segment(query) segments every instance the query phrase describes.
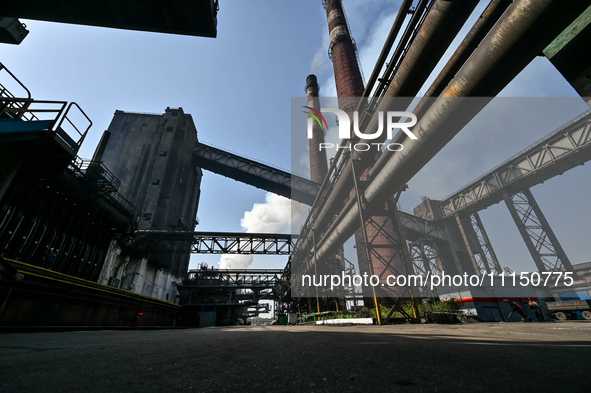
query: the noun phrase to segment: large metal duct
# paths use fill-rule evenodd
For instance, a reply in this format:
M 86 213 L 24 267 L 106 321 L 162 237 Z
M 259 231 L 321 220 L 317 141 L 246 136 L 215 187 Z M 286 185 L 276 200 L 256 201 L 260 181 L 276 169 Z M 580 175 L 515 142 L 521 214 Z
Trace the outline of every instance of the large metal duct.
M 437 0 L 433 5 L 420 29 L 417 37 L 413 43 L 401 64 L 399 71 L 401 75 L 396 74 L 384 97 L 396 97 L 402 95 L 411 97 L 416 94 L 445 52 L 477 4 L 478 0 L 463 0 L 457 1 Z M 323 229 L 327 223 L 338 211 L 341 202 L 347 198 L 354 185 L 350 166 L 347 166 L 327 200 L 314 225 L 313 230 Z M 353 152 L 353 158 L 371 161 L 375 155 L 375 150 L 365 152 Z M 374 116 L 364 132 L 373 133 L 377 130 L 379 125 L 377 116 Z M 391 102 L 386 101 L 378 107 L 378 111 L 395 110 L 387 106 Z M 372 140 L 362 140 L 361 143 L 380 143 L 385 141 L 385 134 L 384 137 Z M 303 244 L 303 249 L 309 249 L 312 242 L 311 235 Z M 411 82 L 406 79 L 413 79 Z
M 422 118 L 432 104 L 445 88 L 496 23 L 512 2 L 514 0 L 492 0 L 461 43 L 433 83 L 425 95 L 413 110 L 418 119 Z M 387 150 L 372 167 L 372 174 L 378 172 L 391 157 L 391 155 Z M 401 131 L 392 138 L 392 143 L 402 143 L 406 138 L 406 134 Z
M 430 87 L 425 96 L 419 103 L 413 112 L 420 119 L 428 109 L 426 103 L 430 97 L 438 97 L 445 88 L 496 23 L 512 2 L 514 0 L 492 0 L 475 23 Z
M 471 106 L 461 105 L 466 101 L 457 97 L 494 97 L 522 70 L 561 32 L 582 12 L 589 6 L 590 0 L 517 0 L 510 7 L 437 100 L 413 130 L 420 137 L 416 140 L 407 140 L 404 150 L 393 155 L 380 172 L 375 175 L 363 196 L 369 205 L 379 206 L 401 188 L 455 136 L 493 98 L 474 99 Z M 348 239 L 358 227 L 357 208 L 353 202 L 348 209 L 344 209 L 338 217 L 333 229 L 317 243 L 316 258 L 321 258 Z
M 404 0 L 400 7 L 399 11 L 380 54 L 373 71 L 367 83 L 366 88 L 362 96 L 365 97 L 369 96 L 372 89 L 379 76 L 382 67 L 385 62 L 390 51 L 401 28 L 413 2 L 413 0 Z

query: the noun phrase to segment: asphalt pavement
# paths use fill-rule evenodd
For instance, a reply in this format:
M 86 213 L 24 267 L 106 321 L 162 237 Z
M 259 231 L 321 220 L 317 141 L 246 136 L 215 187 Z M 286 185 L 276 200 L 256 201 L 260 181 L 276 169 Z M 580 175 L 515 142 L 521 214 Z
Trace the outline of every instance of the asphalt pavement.
M 33 392 L 237 392 L 568 392 L 588 392 L 591 372 L 591 323 L 583 321 L 536 323 L 481 323 L 462 325 L 321 326 L 222 327 L 174 330 L 118 331 L 113 330 L 21 333 L 0 333 L 0 393 Z

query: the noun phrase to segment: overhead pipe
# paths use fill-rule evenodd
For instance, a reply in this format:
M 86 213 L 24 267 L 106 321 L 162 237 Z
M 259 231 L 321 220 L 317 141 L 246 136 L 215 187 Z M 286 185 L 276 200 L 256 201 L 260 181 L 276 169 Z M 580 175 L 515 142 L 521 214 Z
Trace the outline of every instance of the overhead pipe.
M 414 97 L 424 83 L 479 2 L 479 0 L 462 0 L 458 1 L 436 0 L 430 9 L 417 35 L 395 74 L 385 95 L 387 97 Z M 374 116 L 371 123 L 376 123 L 369 129 L 377 129 L 377 120 Z
M 468 33 L 430 87 L 425 95 L 413 110 L 418 119 L 422 118 L 431 105 L 453 78 L 474 51 L 496 23 L 512 2 L 514 0 L 492 0 Z M 370 176 L 378 172 L 390 158 L 392 152 L 386 150 L 379 158 L 372 168 Z M 393 137 L 392 142 L 402 144 L 406 138 L 406 134 L 401 131 Z
M 362 97 L 368 97 L 375 83 L 378 79 L 379 74 L 395 41 L 402 26 L 406 16 L 409 12 L 411 5 L 412 7 L 413 0 L 404 0 L 399 9 L 398 13 L 387 38 L 371 75 L 367 83 Z M 422 0 L 423 3 L 429 0 Z
M 429 12 L 428 5 L 435 0 L 420 0 L 398 44 L 384 73 L 385 80 L 380 81 L 381 83 L 378 87 L 378 89 L 374 95 L 376 97 L 382 96 L 387 89 L 391 80 L 395 68 L 403 54 L 410 41 L 412 46 L 412 38 L 417 27 L 423 19 L 425 11 Z
M 402 94 L 406 96 L 414 96 L 426 80 L 478 3 L 478 0 L 464 0 L 458 1 L 436 0 L 432 6 L 413 43 L 401 64 L 399 76 L 395 75 L 385 94 L 385 97 L 396 97 Z M 350 165 L 347 165 L 328 198 L 314 225 L 313 230 L 323 229 L 331 218 L 337 213 L 341 203 L 346 199 L 353 188 L 353 180 Z M 358 159 L 370 161 L 374 158 L 375 152 L 368 151 L 364 152 L 354 151 L 352 155 L 353 159 Z M 374 133 L 378 128 L 378 116 L 374 116 L 366 129 L 365 133 Z M 381 143 L 385 141 L 385 134 L 379 138 L 371 140 L 361 140 L 360 143 Z M 388 106 L 388 102 L 382 102 L 377 111 L 387 111 L 393 109 Z M 311 244 L 311 235 L 309 235 L 302 245 L 302 249 L 309 249 Z
M 428 162 L 475 116 L 517 75 L 559 34 L 582 12 L 589 6 L 590 1 L 566 0 L 516 0 L 498 22 L 425 115 L 414 128 L 415 133 L 420 137 L 416 140 L 409 140 L 404 149 L 393 155 L 383 168 L 371 181 L 364 194 L 364 200 L 370 206 L 380 206 L 401 188 Z M 357 229 L 358 220 L 356 202 L 349 209 L 341 211 L 337 219 L 338 224 L 319 241 L 315 257 L 321 259 L 345 242 Z M 478 100 L 472 98 L 473 104 L 469 109 L 464 105 L 460 105 L 459 101 L 466 102 L 458 97 L 489 97 Z
M 430 98 L 439 96 L 474 51 L 514 0 L 491 0 L 489 4 L 467 34 L 447 63 L 441 71 L 413 112 L 419 119 L 423 116 L 427 110 L 426 103 Z

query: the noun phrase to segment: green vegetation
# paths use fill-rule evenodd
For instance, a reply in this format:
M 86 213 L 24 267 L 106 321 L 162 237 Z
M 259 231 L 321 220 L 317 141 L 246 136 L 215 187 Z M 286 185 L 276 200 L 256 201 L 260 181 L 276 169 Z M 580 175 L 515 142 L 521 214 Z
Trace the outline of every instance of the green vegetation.
M 452 298 L 448 301 L 431 301 L 428 299 L 424 299 L 422 305 L 423 312 L 445 312 L 458 313 L 462 306 L 462 303 L 454 298 Z
M 461 302 L 453 298 L 449 300 L 445 301 L 426 299 L 425 298 L 419 306 L 420 317 L 424 317 L 425 313 L 434 312 L 458 313 L 462 306 Z M 376 318 L 375 308 L 364 307 L 357 311 L 329 312 L 322 313 L 323 315 L 311 318 L 307 323 L 314 323 L 316 319 L 320 320 L 325 319 L 340 319 L 363 318 Z M 413 316 L 412 306 L 410 302 L 402 304 L 402 308 L 408 315 Z M 380 308 L 382 320 L 386 318 L 391 308 L 388 307 L 383 306 Z M 404 317 L 402 313 L 397 311 L 393 313 L 392 318 L 397 318 Z
M 422 304 L 419 304 L 419 308 L 420 316 L 423 317 L 425 313 L 432 312 L 441 312 L 458 313 L 461 308 L 462 303 L 453 298 L 448 301 L 443 301 L 427 299 L 423 300 Z M 375 308 L 364 307 L 356 312 L 339 313 L 333 317 L 335 318 L 376 318 Z M 402 305 L 403 310 L 409 315 L 413 315 L 411 302 L 408 302 Z M 381 307 L 380 310 L 382 318 L 386 318 L 390 310 L 388 307 Z M 399 317 L 403 317 L 402 313 L 396 311 L 393 315 L 394 318 Z

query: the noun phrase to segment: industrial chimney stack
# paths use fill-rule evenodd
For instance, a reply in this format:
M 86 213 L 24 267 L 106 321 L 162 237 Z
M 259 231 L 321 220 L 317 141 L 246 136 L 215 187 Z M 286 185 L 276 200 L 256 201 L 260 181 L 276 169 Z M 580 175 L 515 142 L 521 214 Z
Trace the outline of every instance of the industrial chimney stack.
M 327 14 L 330 38 L 329 55 L 333 62 L 337 94 L 339 98 L 339 105 L 341 109 L 350 114 L 357 108 L 357 99 L 349 99 L 363 96 L 364 85 L 356 54 L 356 46 L 350 32 L 342 4 L 341 0 L 325 0 L 325 6 Z
M 311 180 L 321 184 L 326 176 L 328 171 L 326 151 L 324 150 L 320 151 L 320 144 L 324 142 L 324 132 L 320 126 L 316 121 L 313 121 L 312 136 L 309 140 L 310 158 L 310 170 Z M 311 73 L 306 79 L 307 106 L 320 112 L 319 89 L 316 76 Z
M 349 114 L 349 118 L 353 120 L 353 111 L 356 110 L 359 98 L 363 96 L 364 84 L 357 56 L 355 43 L 350 33 L 341 0 L 325 0 L 324 3 L 327 14 L 330 37 L 329 55 L 333 63 L 337 93 L 340 108 Z M 366 231 L 370 244 L 366 244 L 361 229 L 356 232 L 355 236 L 359 268 L 362 273 L 373 271 L 379 277 L 386 276 L 391 272 L 402 272 L 401 250 L 397 250 L 400 243 L 397 236 L 391 220 L 395 211 L 381 215 L 373 215 L 366 223 Z M 367 307 L 373 303 L 370 289 L 366 287 L 364 291 L 364 301 Z M 366 247 L 371 247 L 373 256 L 372 267 L 367 257 Z M 394 291 L 385 291 L 391 296 Z M 362 179 L 367 175 L 367 171 L 362 175 Z M 351 197 L 356 196 L 352 190 Z

